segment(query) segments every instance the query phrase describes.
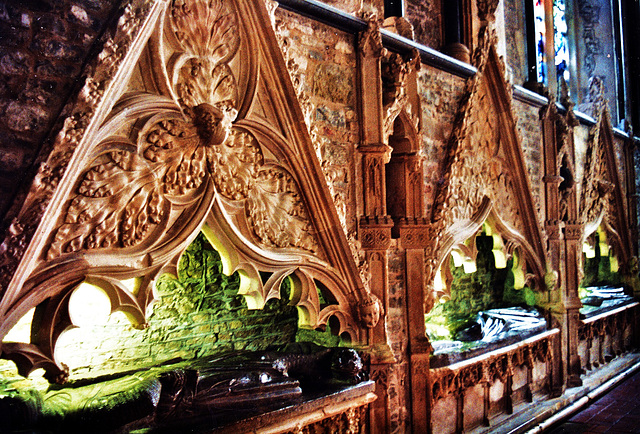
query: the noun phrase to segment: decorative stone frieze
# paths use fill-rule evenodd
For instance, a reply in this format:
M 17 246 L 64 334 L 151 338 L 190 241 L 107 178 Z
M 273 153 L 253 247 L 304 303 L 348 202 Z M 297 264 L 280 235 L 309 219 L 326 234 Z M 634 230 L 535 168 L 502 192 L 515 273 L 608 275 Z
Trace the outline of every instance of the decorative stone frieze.
M 589 370 L 602 366 L 633 347 L 636 332 L 635 328 L 638 321 L 639 309 L 639 302 L 633 302 L 622 306 L 581 320 L 578 329 L 578 338 L 580 345 L 579 352 L 582 369 Z
M 559 330 L 555 329 L 516 344 L 510 345 L 498 350 L 441 368 L 434 368 L 429 371 L 432 405 L 449 396 L 461 397 L 469 389 L 481 384 L 491 385 L 497 381 L 507 384 L 510 378 L 514 375 L 514 371 L 519 368 L 533 369 L 535 363 L 547 364 L 552 359 L 552 343 L 554 339 L 558 339 Z

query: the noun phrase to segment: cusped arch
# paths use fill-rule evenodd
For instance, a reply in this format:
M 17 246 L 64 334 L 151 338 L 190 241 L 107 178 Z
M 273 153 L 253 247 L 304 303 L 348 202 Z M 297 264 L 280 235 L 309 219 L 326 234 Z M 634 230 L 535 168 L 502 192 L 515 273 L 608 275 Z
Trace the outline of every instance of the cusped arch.
M 491 234 L 494 238 L 494 260 L 497 264 L 501 262 L 506 264 L 506 261 L 513 258 L 516 251 L 520 252 L 516 273 L 523 273 L 515 278 L 523 285 L 528 284 L 534 289 L 545 289 L 543 284 L 545 271 L 543 259 L 537 256 L 535 251 L 523 235 L 516 231 L 503 221 L 489 198 L 485 197 L 476 213 L 470 219 L 463 221 L 457 221 L 442 237 L 442 247 L 436 254 L 437 259 L 435 265 L 437 273 L 433 279 L 439 279 L 442 268 L 452 253 L 458 254 L 462 263 L 466 261 L 474 262 L 478 252 L 475 243 L 475 238 L 486 224 L 493 230 Z M 433 281 L 424 283 L 435 290 L 430 298 L 434 300 L 433 307 L 442 294 L 438 294 L 441 283 L 437 285 Z
M 78 283 L 90 278 L 112 294 L 117 308 L 127 312 L 140 323 L 153 296 L 153 281 L 162 273 L 175 270 L 180 256 L 206 224 L 219 238 L 216 247 L 224 250 L 229 273 L 238 270 L 247 277 L 240 291 L 255 309 L 279 295 L 277 288 L 290 275 L 295 281 L 294 297 L 310 326 L 317 326 L 337 317 L 341 333 L 348 333 L 357 342 L 365 338 L 367 332 L 354 320 L 357 303 L 367 297 L 309 135 L 290 80 L 263 2 L 191 0 L 183 3 L 161 2 L 130 19 L 142 20 L 140 35 L 121 47 L 106 45 L 94 74 L 88 81 L 81 106 L 93 104 L 81 129 L 59 136 L 53 155 L 71 155 L 63 166 L 54 167 L 63 173 L 60 184 L 34 184 L 34 197 L 26 198 L 29 206 L 39 202 L 40 188 L 53 190 L 51 201 L 15 278 L 0 300 L 0 336 L 4 336 L 31 307 L 49 304 L 46 336 L 24 345 L 2 344 L 2 357 L 31 360 L 27 369 L 46 365 L 51 377 L 61 378 L 65 371 L 53 361 L 54 343 L 67 322 L 64 300 Z M 337 303 L 320 307 L 314 281 L 322 282 Z M 108 76 L 114 80 L 96 95 L 91 90 L 103 77 L 105 68 L 118 68 Z M 139 279 L 139 287 L 135 293 L 117 283 L 127 279 Z M 274 108 L 267 119 L 256 112 L 262 104 Z M 118 48 L 125 62 L 120 65 L 112 57 Z M 119 31 L 127 33 L 129 23 L 122 19 Z M 286 227 L 279 231 L 280 217 L 285 217 Z M 271 274 L 263 283 L 259 273 Z

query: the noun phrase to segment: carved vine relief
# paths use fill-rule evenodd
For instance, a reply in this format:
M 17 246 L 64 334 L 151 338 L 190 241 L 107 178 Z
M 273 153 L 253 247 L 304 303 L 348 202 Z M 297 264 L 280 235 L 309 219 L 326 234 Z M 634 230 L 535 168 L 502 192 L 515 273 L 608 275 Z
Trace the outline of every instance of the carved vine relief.
M 257 73 L 264 59 L 255 48 L 257 36 L 246 30 L 246 23 L 267 15 L 262 3 L 238 3 L 219 0 L 176 0 L 156 6 L 156 16 L 139 25 L 146 26 L 150 39 L 137 42 L 136 50 L 143 55 L 127 60 L 129 78 L 110 97 L 118 100 L 91 133 L 79 132 L 76 142 L 82 152 L 69 151 L 71 179 L 58 194 L 60 206 L 35 269 L 24 284 L 18 313 L 51 298 L 38 339 L 30 344 L 3 345 L 3 358 L 28 358 L 21 373 L 46 365 L 51 377 L 64 378 L 63 368 L 56 372 L 53 351 L 62 329 L 71 323 L 64 306 L 74 286 L 89 276 L 93 283 L 108 288 L 113 310 L 126 310 L 139 322 L 144 322 L 146 307 L 153 297 L 151 283 L 161 272 L 173 270 L 180 255 L 206 221 L 212 231 L 221 231 L 221 248 L 235 251 L 233 267 L 243 268 L 258 283 L 249 290 L 258 308 L 271 297 L 279 297 L 279 283 L 289 274 L 295 274 L 302 287 L 295 295 L 315 327 L 333 315 L 339 319 L 342 330 L 359 339 L 353 319 L 357 313 L 341 293 L 362 289 L 357 277 L 345 278 L 345 256 L 336 250 L 347 249 L 346 242 L 332 250 L 330 261 L 320 246 L 307 201 L 311 194 L 324 204 L 327 199 L 319 193 L 302 194 L 300 176 L 314 183 L 312 175 L 301 175 L 292 161 L 276 157 L 282 139 L 248 115 L 256 95 L 263 76 L 274 72 Z M 323 281 L 338 299 L 338 305 L 321 310 L 314 281 Z M 98 105 L 104 91 L 96 78 L 90 77 L 83 95 Z M 115 281 L 134 277 L 142 279 L 135 294 Z M 335 228 L 331 215 L 316 218 L 316 224 Z M 17 318 L 7 319 L 3 310 L 0 325 L 4 334 Z M 107 43 L 106 52 L 126 57 L 129 53 Z M 260 271 L 271 273 L 275 276 L 262 283 Z M 3 308 L 19 302 L 3 299 Z
M 202 193 L 208 178 L 212 178 L 217 191 L 229 200 L 243 200 L 249 225 L 260 243 L 274 247 L 295 247 L 314 252 L 316 248 L 309 221 L 295 181 L 285 168 L 277 165 L 266 167 L 260 146 L 251 133 L 231 125 L 238 111 L 238 87 L 236 77 L 228 64 L 237 55 L 240 44 L 235 12 L 223 2 L 189 2 L 177 1 L 172 4 L 168 18 L 170 35 L 177 43 L 176 52 L 182 51 L 169 73 L 174 93 L 185 116 L 178 112 L 154 114 L 137 133 L 137 141 L 109 139 L 97 146 L 107 151 L 97 157 L 83 175 L 67 210 L 63 225 L 58 231 L 48 253 L 48 259 L 78 250 L 142 245 L 157 230 L 163 230 L 161 223 L 168 218 L 173 206 L 195 202 Z

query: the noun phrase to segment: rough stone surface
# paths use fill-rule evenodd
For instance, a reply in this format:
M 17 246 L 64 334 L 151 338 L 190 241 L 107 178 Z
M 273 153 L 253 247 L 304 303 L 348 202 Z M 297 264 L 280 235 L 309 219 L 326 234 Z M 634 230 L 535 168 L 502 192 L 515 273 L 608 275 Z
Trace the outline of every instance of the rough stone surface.
M 92 53 L 93 45 L 109 21 L 114 8 L 121 4 L 120 0 L 35 0 L 23 2 L 0 1 L 0 219 L 4 218 L 21 183 L 30 181 L 36 156 L 65 103 L 72 95 L 81 80 L 80 73 L 83 62 Z
M 425 197 L 426 215 L 429 215 L 434 198 L 435 188 L 439 181 L 448 140 L 452 130 L 455 117 L 459 109 L 465 86 L 464 79 L 448 74 L 430 67 L 425 66 L 420 69 L 418 79 L 419 93 L 422 111 L 422 147 L 425 157 Z
M 356 225 L 355 192 L 355 170 L 354 156 L 359 140 L 356 93 L 356 60 L 355 37 L 292 13 L 278 9 L 276 15 L 276 33 L 305 114 L 308 128 L 346 234 L 354 234 Z
M 407 327 L 406 308 L 405 264 L 404 255 L 404 251 L 399 249 L 393 249 L 389 251 L 388 264 L 389 262 L 389 303 L 387 325 L 391 348 L 397 360 L 402 361 L 407 359 L 408 343 L 405 337 L 408 332 Z
M 542 181 L 544 173 L 544 163 L 542 159 L 542 133 L 541 124 L 539 118 L 539 109 L 524 103 L 514 100 L 513 104 L 517 130 L 520 136 L 527 170 L 529 177 L 534 204 L 537 211 L 539 220 L 542 222 L 544 218 L 542 207 L 544 204 L 544 185 Z

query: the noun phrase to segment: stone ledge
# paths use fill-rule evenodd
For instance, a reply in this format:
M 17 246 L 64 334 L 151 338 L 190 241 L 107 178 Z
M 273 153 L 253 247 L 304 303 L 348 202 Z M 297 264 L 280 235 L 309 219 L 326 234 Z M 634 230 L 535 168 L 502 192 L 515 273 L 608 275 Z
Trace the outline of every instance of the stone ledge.
M 638 369 L 640 361 L 640 350 L 616 358 L 606 365 L 582 377 L 583 385 L 579 387 L 568 388 L 559 398 L 545 399 L 541 396 L 536 396 L 533 403 L 523 403 L 515 407 L 513 414 L 504 414 L 490 421 L 492 425 L 479 427 L 472 431 L 473 434 L 495 433 L 496 432 L 512 434 L 524 433 L 532 429 L 570 406 L 624 371 Z

